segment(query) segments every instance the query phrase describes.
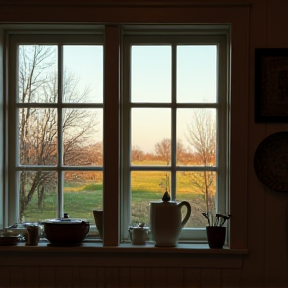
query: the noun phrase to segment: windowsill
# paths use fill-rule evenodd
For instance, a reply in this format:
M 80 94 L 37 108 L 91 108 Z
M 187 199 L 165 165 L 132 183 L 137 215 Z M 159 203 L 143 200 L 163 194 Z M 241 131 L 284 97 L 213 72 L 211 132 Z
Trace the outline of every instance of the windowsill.
M 242 268 L 243 259 L 248 253 L 248 249 L 229 249 L 227 246 L 222 249 L 210 249 L 207 244 L 199 244 L 181 243 L 174 247 L 155 247 L 153 243 L 148 243 L 142 246 L 133 245 L 130 243 L 124 243 L 117 246 L 103 246 L 103 242 L 85 241 L 81 246 L 52 246 L 47 242 L 42 241 L 36 246 L 26 246 L 25 243 L 19 243 L 15 246 L 0 246 L 0 266 L 12 266 L 16 263 L 20 266 L 45 266 L 49 265 L 56 266 L 103 266 L 108 267 L 112 266 L 127 267 L 198 267 L 215 268 L 238 269 Z
M 0 253 L 5 252 L 10 252 L 14 251 L 21 252 L 39 252 L 48 253 L 52 252 L 63 253 L 69 253 L 73 252 L 78 253 L 89 253 L 93 252 L 98 253 L 124 253 L 122 252 L 129 253 L 129 252 L 133 253 L 137 252 L 142 253 L 160 253 L 183 254 L 181 253 L 190 254 L 220 255 L 244 255 L 248 254 L 248 249 L 232 249 L 224 246 L 223 249 L 210 249 L 208 244 L 203 243 L 199 244 L 191 243 L 180 243 L 174 247 L 155 247 L 152 242 L 148 242 L 144 245 L 133 245 L 130 243 L 122 243 L 118 246 L 103 246 L 103 243 L 98 241 L 86 241 L 81 244 L 83 245 L 75 246 L 55 246 L 50 244 L 46 241 L 40 241 L 37 246 L 28 246 L 23 243 L 19 243 L 14 246 L 0 246 Z

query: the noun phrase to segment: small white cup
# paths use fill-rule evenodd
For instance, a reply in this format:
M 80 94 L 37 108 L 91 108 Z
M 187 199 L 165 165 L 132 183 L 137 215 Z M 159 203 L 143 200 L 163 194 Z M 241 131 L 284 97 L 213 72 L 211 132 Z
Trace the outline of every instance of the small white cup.
M 145 230 L 141 227 L 134 227 L 132 233 L 132 244 L 135 245 L 145 245 L 146 235 L 146 234 Z

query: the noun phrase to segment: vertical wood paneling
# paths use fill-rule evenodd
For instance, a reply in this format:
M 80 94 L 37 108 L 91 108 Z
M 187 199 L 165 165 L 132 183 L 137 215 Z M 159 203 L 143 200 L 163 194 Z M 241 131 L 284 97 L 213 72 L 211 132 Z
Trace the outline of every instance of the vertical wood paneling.
M 265 266 L 265 281 L 266 287 L 288 287 L 288 276 L 287 245 L 285 231 L 286 227 L 284 226 L 288 224 L 285 219 L 286 205 L 288 205 L 288 197 L 287 193 L 281 193 L 265 188 L 263 193 L 266 201 L 266 211 L 267 209 L 265 220 L 266 229 L 265 242 L 265 255 L 266 259 Z M 288 127 L 287 124 L 280 124 L 276 125 L 267 125 L 267 135 L 280 131 L 287 131 Z M 277 241 L 277 245 L 275 245 L 275 240 Z
M 266 287 L 288 287 L 288 280 L 287 245 L 285 232 L 286 226 L 288 223 L 285 219 L 285 212 L 288 201 L 287 193 L 279 193 L 265 188 L 266 202 L 266 234 L 265 240 L 266 248 L 265 252 L 266 260 L 266 273 L 265 281 Z M 288 31 L 283 27 L 288 27 L 287 15 L 288 7 L 288 1 L 280 0 L 268 0 L 268 20 L 267 27 L 268 47 L 284 48 L 288 48 Z M 288 131 L 288 124 L 269 124 L 267 127 L 267 135 L 280 131 Z M 275 246 L 275 239 L 277 243 Z
M 72 275 L 73 267 L 57 267 L 55 268 L 56 280 L 56 286 L 54 287 L 61 288 L 72 288 L 72 279 L 73 281 Z
M 166 268 L 157 268 L 153 267 L 148 269 L 149 276 L 148 280 L 149 280 L 147 287 L 152 288 L 166 288 L 167 286 L 167 272 Z
M 183 287 L 186 288 L 201 288 L 201 270 L 196 268 L 185 268 L 184 271 L 183 280 L 184 284 Z
M 105 270 L 105 288 L 118 288 L 119 286 L 119 279 L 118 268 L 116 267 L 106 267 Z
M 42 288 L 55 288 L 56 286 L 56 281 L 55 268 L 53 267 L 40 267 L 40 283 L 39 287 Z
M 79 285 L 78 283 L 79 288 L 85 287 L 86 288 L 97 288 L 97 279 L 98 277 L 97 272 L 98 272 L 96 267 L 80 267 L 79 270 Z
M 241 270 L 239 269 L 223 269 L 222 272 L 222 287 L 229 288 L 238 288 L 242 287 L 241 284 Z
M 134 286 L 130 286 L 130 269 L 128 268 L 119 268 L 119 288 L 127 288 L 132 287 Z
M 81 288 L 81 286 L 79 284 L 80 271 L 80 267 L 72 267 L 72 287 L 75 288 Z
M 34 266 L 30 267 L 24 267 L 24 287 L 31 288 L 37 288 L 39 287 L 39 283 L 40 271 L 39 267 L 35 267 Z
M 268 24 L 269 24 L 267 28 L 268 30 L 268 35 L 269 47 L 273 48 L 275 47 L 284 48 L 288 48 L 288 30 L 286 29 L 288 25 L 287 21 L 288 1 L 284 0 L 269 0 L 268 5 Z
M 183 284 L 183 277 L 184 275 L 183 268 L 167 268 L 167 287 L 176 288 L 185 286 Z
M 247 168 L 248 178 L 248 187 L 247 200 L 248 204 L 247 208 L 247 239 L 249 252 L 249 257 L 245 260 L 243 268 L 241 272 L 241 287 L 264 287 L 264 282 L 265 272 L 264 268 L 265 262 L 265 248 L 264 244 L 265 232 L 265 226 L 263 220 L 265 217 L 266 212 L 265 203 L 265 198 L 263 194 L 263 188 L 255 174 L 253 163 L 255 150 L 265 136 L 266 131 L 265 124 L 259 123 L 255 123 L 254 118 L 255 99 L 254 92 L 254 75 L 255 69 L 254 60 L 255 48 L 265 47 L 267 44 L 267 0 L 256 0 L 251 7 L 250 12 L 250 25 L 249 29 L 250 33 L 250 61 L 249 72 L 250 70 L 249 97 L 248 105 L 249 111 L 248 140 L 248 164 Z
M 11 267 L 10 270 L 10 287 L 17 288 L 26 288 L 24 282 L 24 267 L 20 267 L 16 266 L 17 267 Z
M 221 269 L 202 269 L 202 283 L 201 288 L 220 288 L 222 287 L 221 278 Z
M 143 288 L 147 286 L 145 286 L 146 280 L 145 275 L 146 277 L 145 271 L 146 273 L 145 268 L 139 267 L 141 268 L 136 268 L 130 268 L 130 273 L 129 277 L 130 281 L 130 285 L 126 287 L 135 288 Z
M 106 268 L 102 267 L 98 267 L 100 268 L 97 268 L 97 286 L 95 287 L 100 288 L 105 288 L 107 287 L 105 282 L 106 278 L 105 271 Z
M 9 267 L 5 267 L 1 266 L 0 269 L 0 287 L 3 288 L 8 288 L 11 286 L 9 285 L 10 279 L 10 269 Z

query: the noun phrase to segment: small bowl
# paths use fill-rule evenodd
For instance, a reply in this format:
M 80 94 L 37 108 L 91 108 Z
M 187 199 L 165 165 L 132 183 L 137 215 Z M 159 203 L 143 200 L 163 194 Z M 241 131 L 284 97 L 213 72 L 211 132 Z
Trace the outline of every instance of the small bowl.
M 0 236 L 0 245 L 6 246 L 10 246 L 15 245 L 19 242 L 20 238 L 20 235 L 16 236 Z

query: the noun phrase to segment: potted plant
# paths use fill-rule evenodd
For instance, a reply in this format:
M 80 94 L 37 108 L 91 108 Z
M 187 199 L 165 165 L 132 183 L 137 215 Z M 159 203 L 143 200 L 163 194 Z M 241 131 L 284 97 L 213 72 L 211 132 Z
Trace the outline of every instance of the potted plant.
M 204 212 L 201 214 L 207 219 L 208 223 L 206 227 L 207 238 L 209 247 L 213 249 L 219 249 L 223 248 L 225 242 L 226 232 L 226 228 L 227 227 L 223 226 L 227 220 L 232 216 L 230 215 L 223 215 L 219 213 L 216 213 L 216 215 L 212 215 L 214 214 L 210 211 L 206 213 Z

